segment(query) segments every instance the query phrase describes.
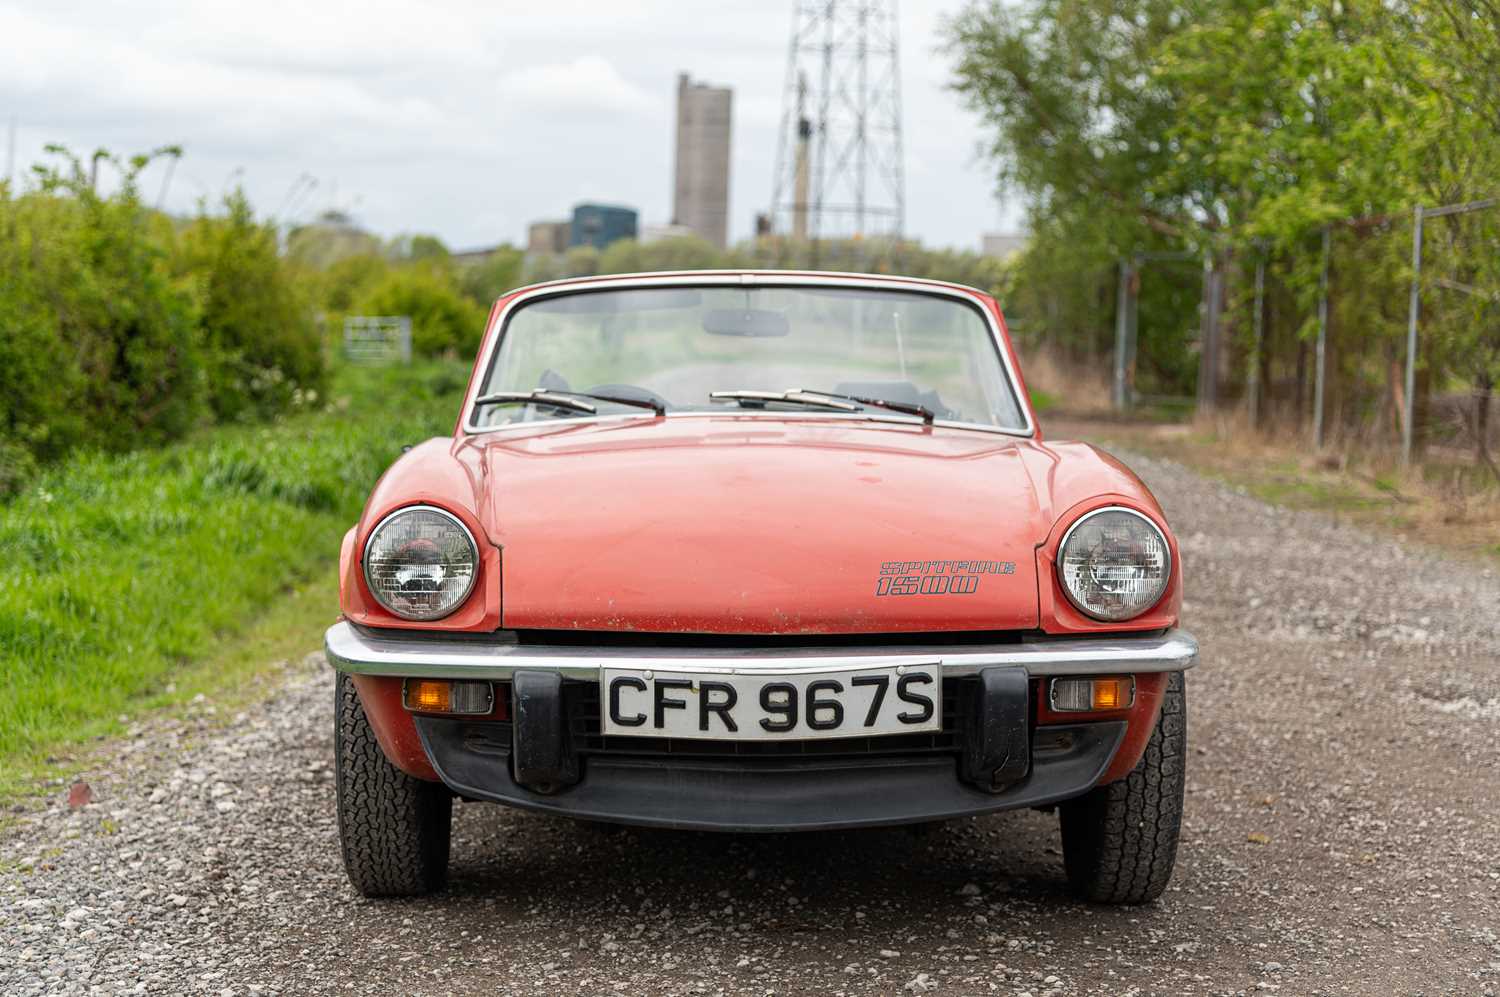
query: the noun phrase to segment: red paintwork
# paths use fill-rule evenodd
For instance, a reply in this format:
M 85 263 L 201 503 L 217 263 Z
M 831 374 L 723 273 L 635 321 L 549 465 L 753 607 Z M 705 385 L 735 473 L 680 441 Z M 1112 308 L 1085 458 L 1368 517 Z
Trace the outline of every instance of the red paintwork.
M 403 678 L 352 675 L 353 681 L 368 719 L 383 752 L 393 765 L 413 777 L 430 781 L 440 781 L 421 743 L 410 713 L 405 708 L 402 701 Z
M 1159 630 L 1176 624 L 1181 602 L 1180 551 L 1157 502 L 1141 481 L 1115 459 L 1083 443 L 1050 443 L 970 430 L 788 414 L 777 419 L 726 412 L 588 423 L 541 423 L 526 429 L 431 440 L 406 453 L 376 485 L 360 521 L 345 539 L 341 561 L 341 603 L 345 617 L 367 626 L 484 632 L 504 628 L 739 634 L 811 634 L 1022 629 L 1061 635 Z M 372 528 L 390 511 L 416 502 L 439 505 L 462 519 L 481 546 L 481 565 L 475 593 L 461 610 L 441 621 L 410 624 L 382 610 L 365 589 L 359 556 Z M 1058 589 L 1053 563 L 1062 535 L 1079 515 L 1104 505 L 1126 505 L 1151 517 L 1167 536 L 1174 560 L 1168 590 L 1155 609 L 1124 624 L 1100 623 L 1077 612 Z M 1014 562 L 1014 574 L 986 574 L 972 595 L 876 596 L 882 562 L 973 559 Z M 1127 742 L 1111 770 L 1134 767 L 1160 704 L 1159 679 L 1140 676 Z M 1016 357 L 997 304 L 988 296 L 962 288 L 997 319 L 1006 353 Z M 506 297 L 492 309 L 481 358 L 497 335 Z M 599 276 L 569 283 L 588 287 L 620 278 Z M 468 392 L 478 391 L 476 362 Z
M 1036 699 L 1036 723 L 1041 726 L 1097 721 L 1128 721 L 1126 735 L 1100 782 L 1102 784 L 1116 781 L 1130 774 L 1144 753 L 1161 706 L 1168 678 L 1165 673 L 1135 674 L 1135 698 L 1131 708 L 1083 714 L 1052 711 L 1048 705 L 1047 682 L 1043 680 L 1035 683 Z
M 1177 542 L 1156 500 L 1144 484 L 1118 460 L 1086 443 L 1054 443 L 1024 448 L 1024 458 L 1044 503 L 1042 515 L 1051 525 L 1038 549 L 1039 607 L 1043 630 L 1051 634 L 1162 630 L 1177 624 L 1182 598 L 1181 558 Z M 1101 623 L 1078 612 L 1063 594 L 1055 574 L 1055 560 L 1058 548 L 1070 525 L 1087 512 L 1110 505 L 1126 506 L 1149 516 L 1168 540 L 1172 563 L 1168 588 L 1155 608 L 1125 623 Z
M 433 439 L 412 448 L 383 475 L 370 495 L 358 526 L 346 536 L 341 554 L 340 579 L 341 607 L 347 619 L 373 627 L 491 631 L 500 627 L 501 587 L 500 553 L 480 519 L 480 484 L 478 467 L 453 456 L 461 450 L 451 439 Z M 362 570 L 362 553 L 371 531 L 389 512 L 411 504 L 429 504 L 442 507 L 462 520 L 480 547 L 479 574 L 468 602 L 451 616 L 435 622 L 410 622 L 395 616 L 380 606 L 369 592 Z
M 1037 624 L 1034 538 L 1045 529 L 1013 441 L 993 434 L 889 424 L 704 415 L 551 428 L 476 438 L 491 485 L 483 517 L 505 554 L 502 619 L 505 627 L 757 634 L 842 633 L 1035 628 Z M 876 596 L 883 561 L 990 560 L 1014 563 L 1014 574 L 983 574 L 973 595 Z
M 341 590 L 346 617 L 369 626 L 480 631 L 529 628 L 763 634 L 1039 629 L 1053 634 L 1157 630 L 1175 624 L 1181 602 L 1180 557 L 1156 500 L 1123 465 L 1085 444 L 1043 444 L 990 433 L 855 420 L 798 419 L 793 412 L 784 420 L 713 414 L 576 424 L 537 424 L 534 428 L 423 443 L 404 456 L 377 485 L 358 528 L 346 539 Z M 418 624 L 400 620 L 380 608 L 369 595 L 356 557 L 374 524 L 395 508 L 419 502 L 438 504 L 463 519 L 482 547 L 478 596 L 447 620 Z M 1103 505 L 1128 505 L 1152 517 L 1168 536 L 1173 555 L 1172 579 L 1159 607 L 1125 624 L 1103 624 L 1080 615 L 1057 589 L 1052 563 L 1063 533 L 1079 515 Z M 1012 561 L 1013 575 L 984 575 L 974 595 L 877 597 L 876 586 L 884 561 L 945 560 Z
M 420 741 L 411 712 L 405 708 L 403 700 L 404 679 L 400 677 L 351 675 L 368 719 L 384 754 L 395 766 L 413 777 L 430 781 L 441 781 Z M 465 719 L 484 721 L 510 721 L 510 687 L 508 683 L 496 683 L 494 709 L 487 715 L 471 715 Z

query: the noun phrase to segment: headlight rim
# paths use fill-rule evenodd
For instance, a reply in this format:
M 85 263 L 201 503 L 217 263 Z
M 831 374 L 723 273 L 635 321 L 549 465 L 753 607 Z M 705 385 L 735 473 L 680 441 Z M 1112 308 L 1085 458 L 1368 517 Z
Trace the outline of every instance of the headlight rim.
M 1167 596 L 1171 588 L 1174 559 L 1172 547 L 1166 531 L 1149 515 L 1137 508 L 1123 505 L 1106 505 L 1089 510 L 1073 520 L 1057 545 L 1053 562 L 1057 585 L 1070 605 L 1089 620 L 1100 623 L 1124 624 L 1137 620 L 1153 611 Z M 1062 563 L 1068 543 L 1077 529 L 1093 517 L 1110 512 L 1120 512 L 1129 514 L 1144 522 L 1153 530 L 1161 541 L 1165 559 L 1164 570 L 1165 581 L 1161 592 L 1151 603 L 1133 615 L 1116 619 L 1100 616 L 1082 605 L 1069 586 L 1063 571 Z
M 378 521 L 365 540 L 361 554 L 361 577 L 370 596 L 381 609 L 401 620 L 419 623 L 432 622 L 448 618 L 459 611 L 469 600 L 477 586 L 482 567 L 480 547 L 473 533 L 461 518 L 447 509 L 427 503 L 417 502 L 391 509 Z M 449 520 L 461 530 L 473 554 L 474 569 L 462 594 L 449 609 L 437 614 L 415 616 L 400 611 L 386 603 L 369 577 L 371 547 L 382 530 L 396 517 L 414 512 L 432 512 Z

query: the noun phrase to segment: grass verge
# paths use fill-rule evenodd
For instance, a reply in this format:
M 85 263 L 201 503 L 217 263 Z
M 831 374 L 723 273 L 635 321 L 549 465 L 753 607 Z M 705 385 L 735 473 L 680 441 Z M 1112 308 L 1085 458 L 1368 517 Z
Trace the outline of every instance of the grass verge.
M 218 716 L 229 720 L 240 708 L 264 698 L 281 677 L 283 665 L 321 647 L 323 633 L 337 611 L 337 579 L 331 563 L 317 570 L 311 579 L 272 602 L 264 613 L 215 644 L 205 655 L 181 666 L 155 691 L 132 697 L 125 706 L 127 712 L 80 722 L 64 736 L 19 748 L 7 754 L 0 770 L 0 802 L 7 802 L 61 786 L 102 764 L 107 764 L 118 743 L 114 738 L 127 732 L 131 724 L 147 716 L 168 717 L 187 714 L 199 693 L 212 701 Z
M 47 472 L 0 512 L 0 558 L 10 576 L 0 584 L 0 671 L 8 694 L 0 703 L 0 791 L 8 794 L 53 766 L 66 764 L 71 748 L 122 729 L 120 716 L 189 699 L 200 691 L 232 696 L 250 687 L 271 662 L 316 649 L 320 631 L 337 613 L 333 570 L 340 537 L 357 516 L 370 487 L 406 444 L 450 431 L 466 372 L 455 364 L 426 364 L 405 368 L 340 370 L 329 407 L 266 426 L 219 428 L 162 450 L 79 457 Z

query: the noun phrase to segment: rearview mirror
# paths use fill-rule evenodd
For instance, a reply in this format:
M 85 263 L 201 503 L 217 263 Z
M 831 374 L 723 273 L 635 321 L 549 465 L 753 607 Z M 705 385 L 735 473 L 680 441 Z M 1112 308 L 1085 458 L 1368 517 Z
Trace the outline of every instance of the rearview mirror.
M 706 311 L 703 316 L 702 326 L 705 331 L 715 335 L 749 337 L 781 337 L 789 334 L 789 324 L 785 313 L 772 310 L 742 308 L 738 309 L 715 309 Z

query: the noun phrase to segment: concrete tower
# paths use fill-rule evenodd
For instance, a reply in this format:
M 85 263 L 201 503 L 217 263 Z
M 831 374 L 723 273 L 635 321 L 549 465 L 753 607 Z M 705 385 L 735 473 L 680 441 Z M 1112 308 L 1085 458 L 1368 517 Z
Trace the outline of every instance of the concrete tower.
M 724 248 L 727 244 L 732 104 L 732 90 L 694 82 L 683 72 L 678 80 L 676 148 L 673 223 L 684 226 L 715 246 Z

